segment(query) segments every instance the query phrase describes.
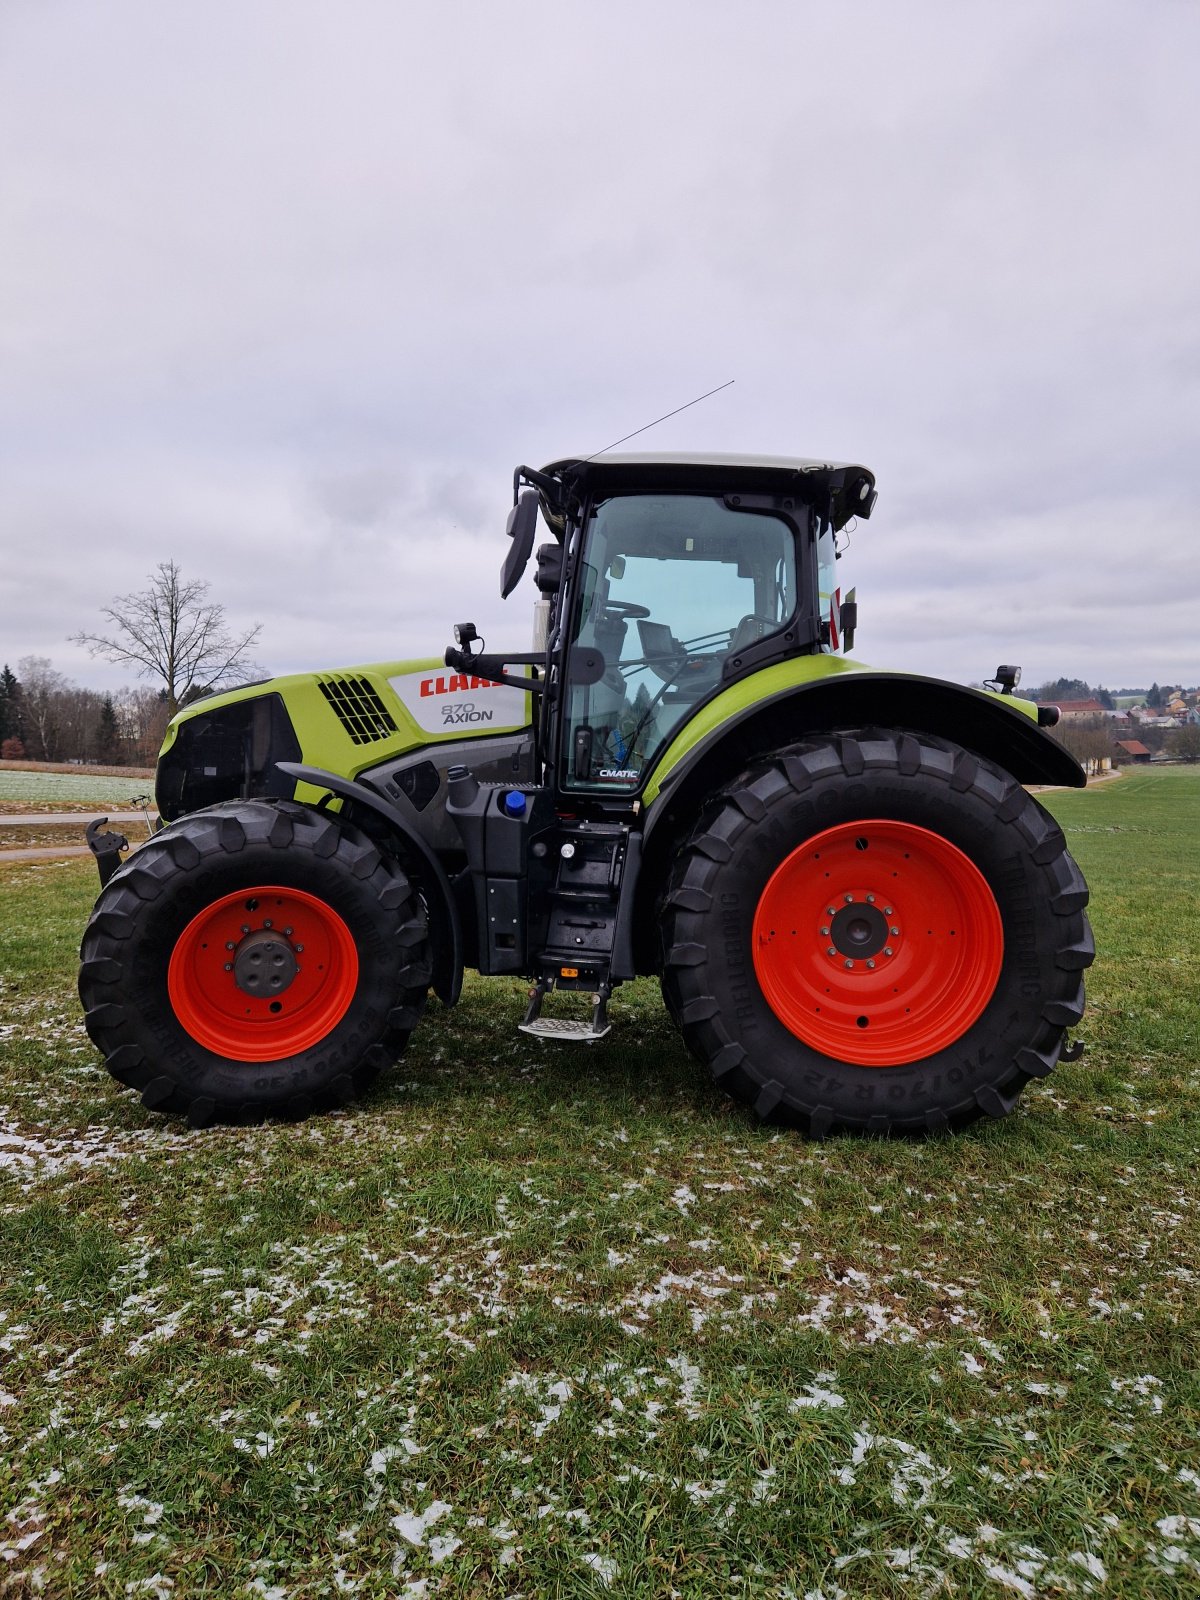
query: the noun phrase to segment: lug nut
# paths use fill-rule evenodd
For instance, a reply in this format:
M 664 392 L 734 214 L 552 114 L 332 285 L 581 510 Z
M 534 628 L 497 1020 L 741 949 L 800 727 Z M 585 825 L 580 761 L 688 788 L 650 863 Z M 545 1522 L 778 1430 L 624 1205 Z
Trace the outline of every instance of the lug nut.
M 883 913 L 886 917 L 890 917 L 893 913 L 893 908 L 890 906 L 886 906 Z
M 298 954 L 303 953 L 304 947 L 302 944 L 297 944 L 295 947 L 295 953 Z
M 832 917 L 836 914 L 835 907 L 831 906 L 827 906 L 827 915 Z
M 854 899 L 854 895 L 848 893 L 844 895 L 844 902 L 847 904 L 852 904 Z
M 866 965 L 869 970 L 874 970 L 876 965 L 874 959 L 868 959 Z
M 876 897 L 872 894 L 868 894 L 866 897 L 866 903 L 873 905 L 875 902 Z
M 233 951 L 236 947 L 234 941 L 227 941 L 225 947 L 227 951 Z
M 849 970 L 854 968 L 854 961 L 851 959 L 846 959 L 844 962 L 844 967 Z
M 883 953 L 885 957 L 891 957 L 894 953 L 891 946 L 884 947 Z
M 263 925 L 264 929 L 270 929 L 273 925 L 271 919 L 264 919 Z
M 892 926 L 889 931 L 893 937 L 898 937 L 900 933 L 899 927 Z
M 233 964 L 228 962 L 224 964 L 224 970 L 227 972 L 233 972 Z
M 293 933 L 293 929 L 290 927 L 286 927 L 283 931 L 284 936 L 290 938 Z
M 251 928 L 247 925 L 242 925 L 241 929 L 242 935 L 247 935 L 251 932 Z
M 827 950 L 827 956 L 833 957 L 837 955 L 836 947 L 830 946 Z
M 830 927 L 826 926 L 820 929 L 821 936 L 828 938 L 830 935 Z

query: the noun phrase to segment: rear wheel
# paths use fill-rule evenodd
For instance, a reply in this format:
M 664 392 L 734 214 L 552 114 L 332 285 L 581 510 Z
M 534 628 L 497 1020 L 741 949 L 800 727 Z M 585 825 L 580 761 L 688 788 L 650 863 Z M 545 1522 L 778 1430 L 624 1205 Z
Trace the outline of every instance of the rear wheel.
M 793 747 L 750 769 L 705 812 L 675 865 L 664 903 L 664 994 L 688 1044 L 724 1087 L 763 1117 L 795 1122 L 817 1136 L 842 1128 L 876 1133 L 937 1131 L 1010 1111 L 1026 1082 L 1053 1070 L 1067 1028 L 1082 1018 L 1083 972 L 1095 953 L 1084 909 L 1088 892 L 1056 823 L 1009 775 L 958 747 L 923 735 L 868 731 Z
M 104 887 L 82 940 L 80 986 L 88 1032 L 105 1056 L 109 1070 L 154 1109 L 184 1113 L 193 1125 L 278 1114 L 296 1117 L 353 1099 L 400 1052 L 423 1007 L 430 974 L 426 920 L 417 893 L 400 867 L 359 831 L 298 803 L 249 801 L 226 804 L 183 818 L 145 845 Z

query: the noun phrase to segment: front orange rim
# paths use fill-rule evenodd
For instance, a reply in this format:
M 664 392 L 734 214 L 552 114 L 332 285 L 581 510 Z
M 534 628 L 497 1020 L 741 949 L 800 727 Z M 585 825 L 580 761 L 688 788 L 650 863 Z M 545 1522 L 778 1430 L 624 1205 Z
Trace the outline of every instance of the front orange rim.
M 955 1043 L 984 1012 L 999 979 L 1004 950 L 1002 921 L 992 890 L 975 864 L 951 842 L 923 827 L 887 820 L 868 820 L 829 828 L 796 849 L 781 863 L 764 888 L 753 922 L 753 959 L 760 988 L 776 1016 L 797 1037 L 828 1056 L 857 1065 L 885 1067 L 920 1061 Z
M 173 949 L 168 969 L 168 993 L 177 1021 L 199 1045 L 219 1056 L 242 1062 L 277 1061 L 310 1048 L 334 1030 L 350 1006 L 358 983 L 358 957 L 353 938 L 343 919 L 325 902 L 300 890 L 266 885 L 225 896 L 209 905 L 186 926 Z

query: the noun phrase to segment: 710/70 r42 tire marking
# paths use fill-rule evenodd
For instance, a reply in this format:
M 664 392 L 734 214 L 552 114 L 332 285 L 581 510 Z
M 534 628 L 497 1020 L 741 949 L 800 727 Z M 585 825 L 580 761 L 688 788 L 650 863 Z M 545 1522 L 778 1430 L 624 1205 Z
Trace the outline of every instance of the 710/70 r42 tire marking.
M 1007 772 L 949 740 L 905 730 L 866 728 L 807 739 L 766 753 L 712 798 L 675 855 L 662 900 L 663 994 L 688 1046 L 724 1089 L 764 1118 L 799 1125 L 818 1138 L 840 1129 L 880 1134 L 939 1132 L 1011 1112 L 1024 1085 L 1053 1071 L 1067 1028 L 1079 1023 L 1084 1007 L 1083 970 L 1093 961 L 1087 886 L 1054 819 Z

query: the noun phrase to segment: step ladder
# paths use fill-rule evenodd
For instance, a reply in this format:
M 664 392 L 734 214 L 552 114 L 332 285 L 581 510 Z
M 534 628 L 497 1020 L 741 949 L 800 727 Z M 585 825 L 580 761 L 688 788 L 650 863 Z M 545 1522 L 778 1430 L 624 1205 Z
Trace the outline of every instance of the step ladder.
M 564 825 L 556 840 L 557 858 L 553 879 L 545 893 L 548 910 L 545 923 L 545 942 L 536 959 L 537 982 L 530 992 L 527 1010 L 519 1031 L 544 1040 L 593 1043 L 611 1032 L 606 1010 L 613 989 L 612 964 L 621 886 L 631 833 L 627 824 L 584 821 Z M 550 1018 L 541 1016 L 545 996 L 556 990 L 591 993 L 591 1020 Z

